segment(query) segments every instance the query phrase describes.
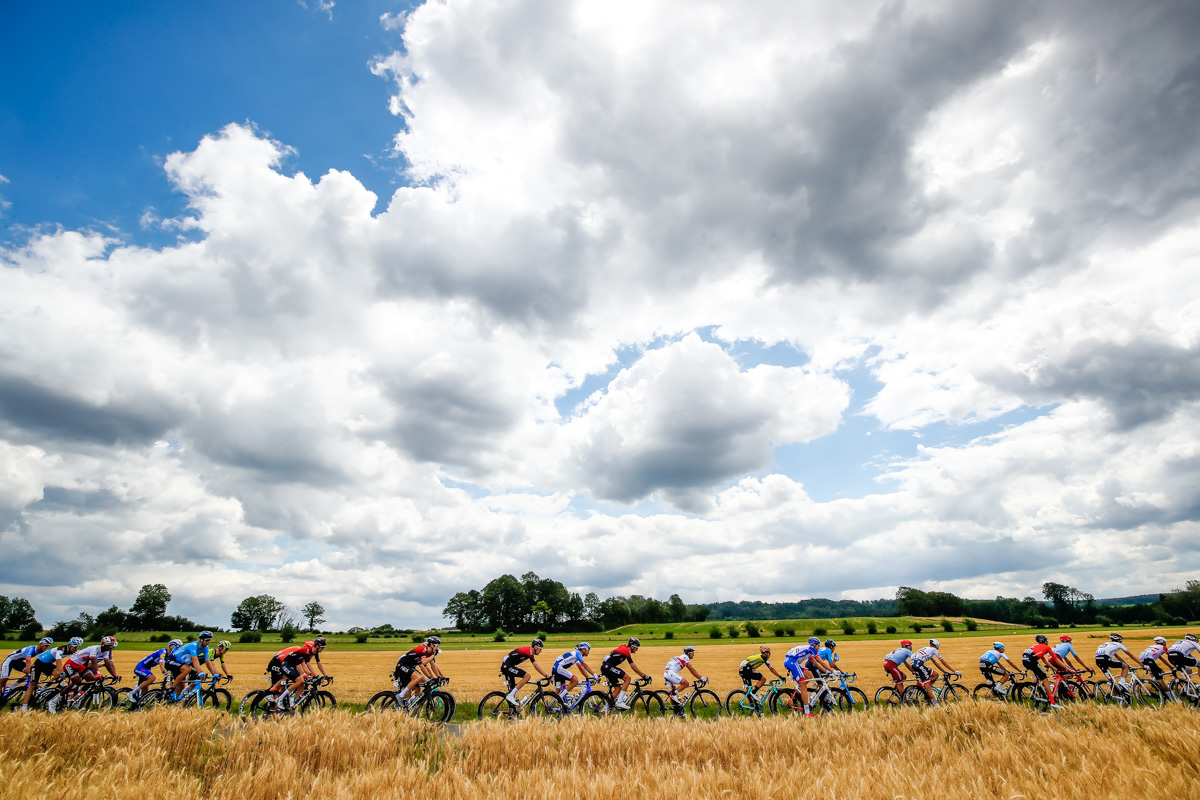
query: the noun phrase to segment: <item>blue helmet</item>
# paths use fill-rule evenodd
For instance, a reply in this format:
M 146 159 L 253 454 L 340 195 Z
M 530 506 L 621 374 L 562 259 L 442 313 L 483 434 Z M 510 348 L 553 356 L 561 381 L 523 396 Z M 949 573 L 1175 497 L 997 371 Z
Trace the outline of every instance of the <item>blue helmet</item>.
M 999 650 L 1004 650 L 1005 648 L 1004 643 L 996 641 L 998 642 L 993 642 L 993 648 Z
M 70 646 L 79 647 L 83 646 L 84 643 L 82 637 L 72 637 L 68 643 Z
M 213 638 L 213 634 L 208 631 L 203 631 L 199 634 L 198 638 L 203 641 L 204 640 L 210 640 Z
M 590 643 L 586 642 L 581 642 L 577 644 L 576 649 L 589 652 L 592 649 Z
M 821 640 L 817 637 L 813 636 L 808 639 L 808 643 L 813 645 L 817 645 L 821 644 Z
M 54 640 L 49 637 L 45 637 L 39 640 L 39 644 L 49 646 L 53 644 Z

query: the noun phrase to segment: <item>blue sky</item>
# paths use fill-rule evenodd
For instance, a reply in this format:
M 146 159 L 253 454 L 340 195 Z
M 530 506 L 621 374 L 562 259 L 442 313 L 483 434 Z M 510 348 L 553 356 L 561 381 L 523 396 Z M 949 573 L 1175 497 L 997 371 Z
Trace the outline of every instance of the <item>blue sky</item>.
M 538 2 L 308 3 L 5 5 L 0 21 L 0 327 L 0 548 L 0 593 L 29 597 L 45 622 L 132 601 L 141 583 L 167 582 L 179 613 L 221 622 L 241 597 L 267 590 L 295 607 L 318 598 L 334 624 L 437 624 L 445 598 L 505 572 L 551 575 L 582 591 L 682 596 L 689 601 L 889 596 L 902 584 L 982 597 L 1034 594 L 1049 579 L 1107 597 L 1171 588 L 1196 574 L 1200 392 L 1199 86 L 1194 79 L 1195 5 L 1014 7 L 1010 4 L 698 4 Z

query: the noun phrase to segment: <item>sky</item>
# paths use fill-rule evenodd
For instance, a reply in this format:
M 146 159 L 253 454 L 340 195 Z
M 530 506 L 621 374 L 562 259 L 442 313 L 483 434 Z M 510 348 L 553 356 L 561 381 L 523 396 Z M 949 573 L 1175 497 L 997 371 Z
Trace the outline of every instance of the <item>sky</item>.
M 260 3 L 5 4 L 0 9 L 0 359 L 0 594 L 28 597 L 43 624 L 132 602 L 142 584 L 164 582 L 175 597 L 168 612 L 222 625 L 241 598 L 268 592 L 295 608 L 316 599 L 331 626 L 441 624 L 445 600 L 505 573 L 536 572 L 584 593 L 681 596 L 688 602 L 890 597 L 902 584 L 978 598 L 1034 595 L 1051 580 L 1105 597 L 1172 589 L 1200 573 L 1200 9 L 1196 3 L 852 2 L 347 2 L 272 0 Z

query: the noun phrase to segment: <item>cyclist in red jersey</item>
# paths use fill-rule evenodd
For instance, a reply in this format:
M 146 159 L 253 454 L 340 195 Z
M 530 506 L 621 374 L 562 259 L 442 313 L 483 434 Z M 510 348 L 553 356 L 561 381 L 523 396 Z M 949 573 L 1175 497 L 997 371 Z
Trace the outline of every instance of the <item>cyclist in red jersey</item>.
M 630 637 L 626 644 L 613 649 L 602 661 L 600 671 L 608 681 L 610 686 L 610 693 L 619 685 L 620 689 L 615 702 L 617 708 L 628 711 L 629 707 L 625 701 L 631 678 L 619 665 L 628 660 L 629 667 L 641 677 L 646 677 L 644 672 L 633 662 L 633 655 L 640 647 L 640 641 L 635 637 Z
M 276 680 L 270 690 L 273 695 L 286 683 L 286 689 L 276 698 L 276 702 L 282 703 L 286 699 L 300 693 L 306 676 L 316 676 L 308 661 L 315 659 L 322 675 L 328 678 L 328 674 L 320 660 L 320 654 L 325 648 L 327 640 L 319 635 L 315 640 L 305 642 L 303 645 L 286 648 L 276 653 L 268 664 L 268 670 Z
M 531 676 L 518 666 L 526 660 L 544 677 L 550 677 L 536 661 L 535 657 L 542 652 L 545 643 L 539 638 L 534 638 L 529 646 L 515 648 L 506 655 L 501 666 L 501 675 L 505 677 L 510 689 L 506 697 L 514 706 L 518 706 L 517 693 L 529 680 Z
M 424 643 L 411 649 L 400 657 L 394 669 L 393 677 L 401 688 L 399 698 L 406 702 L 416 696 L 411 693 L 422 680 L 437 677 L 444 677 L 436 663 L 436 657 L 440 650 L 441 641 L 439 636 L 434 635 L 426 638 Z
M 1049 644 L 1047 635 L 1039 634 L 1035 637 L 1035 644 L 1024 652 L 1022 656 L 1022 663 L 1037 679 L 1045 689 L 1047 698 L 1051 699 L 1051 704 L 1056 707 L 1055 698 L 1052 692 L 1050 679 L 1042 667 L 1043 662 L 1054 670 L 1061 672 L 1070 672 L 1070 665 L 1056 654 Z

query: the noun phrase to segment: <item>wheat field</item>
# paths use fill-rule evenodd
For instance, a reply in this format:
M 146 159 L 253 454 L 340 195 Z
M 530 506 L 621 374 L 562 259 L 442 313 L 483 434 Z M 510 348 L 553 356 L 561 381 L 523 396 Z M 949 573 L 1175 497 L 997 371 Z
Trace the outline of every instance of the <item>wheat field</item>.
M 299 798 L 525 798 L 550 800 L 575 795 L 627 798 L 767 798 L 819 792 L 822 797 L 867 800 L 925 795 L 953 798 L 1027 798 L 1052 794 L 1058 800 L 1089 800 L 1108 795 L 1184 797 L 1200 786 L 1200 714 L 1180 706 L 1151 711 L 1082 705 L 1049 716 L 1000 705 L 967 703 L 939 709 L 901 709 L 893 713 L 817 718 L 727 719 L 715 722 L 568 719 L 560 723 L 531 719 L 515 723 L 483 723 L 450 729 L 395 715 L 367 716 L 340 711 L 255 724 L 227 716 L 214 718 L 202 712 L 160 709 L 142 714 L 59 715 L 9 714 L 0 718 L 0 800 L 80 793 L 116 797 L 204 797 L 208 800 Z

